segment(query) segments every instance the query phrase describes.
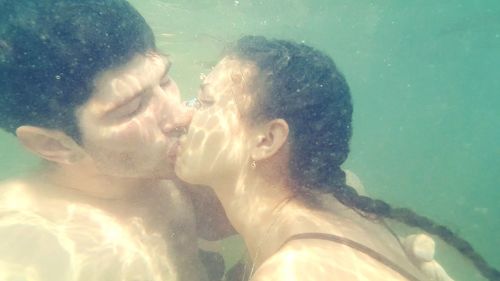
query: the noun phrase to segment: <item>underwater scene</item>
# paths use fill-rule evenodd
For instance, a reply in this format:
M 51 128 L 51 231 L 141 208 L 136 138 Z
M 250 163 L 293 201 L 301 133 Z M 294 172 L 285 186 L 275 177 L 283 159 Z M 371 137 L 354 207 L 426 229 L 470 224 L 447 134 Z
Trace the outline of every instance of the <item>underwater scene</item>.
M 500 268 L 500 125 L 500 1 L 493 0 L 477 1 L 426 1 L 254 0 L 129 0 L 130 4 L 142 15 L 153 31 L 157 47 L 171 62 L 170 76 L 176 81 L 183 101 L 195 99 L 200 91 L 200 84 L 214 77 L 209 74 L 224 56 L 229 44 L 246 35 L 254 35 L 306 44 L 330 56 L 348 83 L 352 99 L 352 135 L 347 159 L 341 168 L 354 172 L 370 197 L 384 200 L 392 206 L 408 208 L 441 224 L 468 242 L 487 263 L 496 269 Z M 0 177 L 2 181 L 24 176 L 40 166 L 40 160 L 21 145 L 13 134 L 0 130 Z M 438 237 L 432 236 L 436 242 L 436 259 L 453 279 L 459 281 L 496 280 L 483 278 L 469 261 Z M 226 238 L 218 244 L 228 268 L 247 254 L 242 239 Z M 418 229 L 395 224 L 393 228 L 404 234 L 421 233 Z M 193 179 L 194 184 L 206 184 L 187 174 L 180 179 Z M 35 279 L 4 279 L 0 280 L 39 280 Z M 255 160 L 249 170 L 255 169 Z M 202 166 L 198 175 L 204 175 Z M 231 169 L 221 164 L 222 169 Z

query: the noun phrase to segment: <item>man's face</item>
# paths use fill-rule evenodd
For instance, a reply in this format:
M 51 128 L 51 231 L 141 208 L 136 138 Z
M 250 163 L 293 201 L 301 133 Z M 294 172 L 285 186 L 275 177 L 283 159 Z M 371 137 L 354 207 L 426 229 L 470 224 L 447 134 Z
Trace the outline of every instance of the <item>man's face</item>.
M 190 122 L 191 112 L 181 103 L 179 91 L 174 81 L 168 75 L 169 63 L 164 57 L 152 52 L 145 54 L 138 54 L 126 64 L 120 67 L 108 70 L 98 75 L 94 82 L 94 91 L 90 99 L 76 111 L 82 136 L 82 145 L 92 160 L 97 170 L 100 174 L 122 177 L 139 178 L 168 178 L 174 176 L 173 169 L 175 162 L 179 136 L 185 126 Z

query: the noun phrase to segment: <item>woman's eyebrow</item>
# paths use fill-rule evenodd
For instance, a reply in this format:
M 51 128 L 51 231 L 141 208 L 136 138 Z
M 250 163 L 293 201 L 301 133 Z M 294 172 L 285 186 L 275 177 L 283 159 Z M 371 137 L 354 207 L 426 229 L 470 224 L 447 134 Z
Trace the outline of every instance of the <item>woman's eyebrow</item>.
M 207 90 L 205 89 L 208 87 L 208 83 L 201 83 L 199 88 L 200 88 L 201 91 Z
M 211 97 L 212 92 L 210 88 L 211 84 L 209 83 L 203 83 L 201 84 L 200 85 L 200 94 L 205 97 Z
M 208 83 L 202 83 L 201 85 L 200 83 L 200 88 L 199 95 L 197 95 L 201 98 L 211 98 L 211 96 L 209 92 L 208 88 L 210 84 Z

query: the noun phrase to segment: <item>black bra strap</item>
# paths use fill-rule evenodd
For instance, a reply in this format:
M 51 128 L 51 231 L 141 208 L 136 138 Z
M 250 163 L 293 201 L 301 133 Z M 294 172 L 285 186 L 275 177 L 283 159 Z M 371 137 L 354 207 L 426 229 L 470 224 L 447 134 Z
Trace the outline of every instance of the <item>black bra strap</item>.
M 384 256 L 368 247 L 347 238 L 341 237 L 336 235 L 324 233 L 299 233 L 301 234 L 296 234 L 288 238 L 282 245 L 280 249 L 286 244 L 292 240 L 311 239 L 326 240 L 341 244 L 343 244 L 361 252 L 367 255 L 384 264 L 404 277 L 409 280 L 414 281 L 421 281 L 415 277 L 399 266 Z

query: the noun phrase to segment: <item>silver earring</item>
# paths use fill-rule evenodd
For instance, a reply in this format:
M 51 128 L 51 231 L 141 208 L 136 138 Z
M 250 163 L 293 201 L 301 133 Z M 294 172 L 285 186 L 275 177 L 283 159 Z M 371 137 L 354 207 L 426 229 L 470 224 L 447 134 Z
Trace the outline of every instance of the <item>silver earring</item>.
M 251 168 L 254 169 L 256 168 L 256 162 L 257 161 L 253 160 L 250 165 Z

